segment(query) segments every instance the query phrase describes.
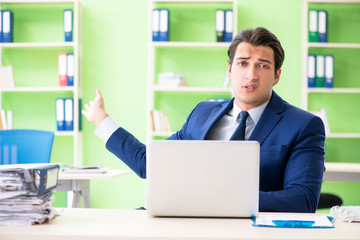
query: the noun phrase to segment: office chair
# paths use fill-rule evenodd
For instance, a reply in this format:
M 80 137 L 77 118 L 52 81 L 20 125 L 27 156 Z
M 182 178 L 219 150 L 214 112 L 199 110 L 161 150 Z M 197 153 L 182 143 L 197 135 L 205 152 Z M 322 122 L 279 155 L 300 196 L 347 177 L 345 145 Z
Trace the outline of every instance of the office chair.
M 38 130 L 22 129 L 18 129 L 14 130 L 0 130 L 0 164 L 18 164 L 29 163 L 49 163 L 53 142 L 54 137 L 54 133 L 49 131 Z

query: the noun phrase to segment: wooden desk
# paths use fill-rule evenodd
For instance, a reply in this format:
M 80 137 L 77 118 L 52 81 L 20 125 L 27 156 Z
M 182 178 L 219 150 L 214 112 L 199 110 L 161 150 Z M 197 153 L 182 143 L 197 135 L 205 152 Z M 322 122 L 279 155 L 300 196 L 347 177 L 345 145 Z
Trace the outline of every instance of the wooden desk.
M 109 179 L 130 173 L 130 170 L 110 170 L 105 173 L 64 173 L 60 172 L 58 179 L 58 185 L 56 191 L 66 192 L 70 193 L 67 198 L 71 200 L 68 206 L 72 206 L 74 208 L 80 207 L 80 201 L 82 196 L 83 202 L 85 208 L 91 208 L 90 195 L 90 180 L 101 179 Z
M 301 229 L 271 228 L 253 227 L 251 219 L 209 218 L 155 218 L 148 215 L 146 211 L 142 210 L 95 209 L 74 208 L 72 209 L 65 209 L 62 215 L 57 217 L 49 223 L 40 225 L 15 227 L 8 227 L 0 226 L 0 239 L 3 240 L 49 240 L 62 240 L 66 239 L 77 240 L 85 240 L 99 239 L 103 240 L 122 239 L 191 239 L 241 239 L 264 240 L 268 239 L 279 240 L 283 239 L 290 240 L 310 239 L 335 240 L 351 240 L 360 239 L 360 223 L 351 223 L 343 222 L 339 220 L 335 222 L 335 228 L 329 229 Z
M 323 181 L 360 181 L 360 163 L 343 163 L 327 162 L 329 163 L 325 163 L 326 170 L 324 173 Z

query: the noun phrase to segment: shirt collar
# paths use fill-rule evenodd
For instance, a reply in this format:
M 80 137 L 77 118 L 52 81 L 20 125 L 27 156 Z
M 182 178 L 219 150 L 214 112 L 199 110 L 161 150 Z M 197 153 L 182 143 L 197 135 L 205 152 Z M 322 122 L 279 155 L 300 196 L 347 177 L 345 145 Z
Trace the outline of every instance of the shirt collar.
M 267 102 L 255 108 L 248 110 L 249 115 L 256 125 L 258 122 L 262 114 L 269 102 L 268 100 Z M 237 121 L 237 119 L 240 112 L 243 111 L 235 102 L 234 100 L 233 103 L 233 107 L 230 111 L 230 115 L 232 115 L 233 121 L 235 124 Z

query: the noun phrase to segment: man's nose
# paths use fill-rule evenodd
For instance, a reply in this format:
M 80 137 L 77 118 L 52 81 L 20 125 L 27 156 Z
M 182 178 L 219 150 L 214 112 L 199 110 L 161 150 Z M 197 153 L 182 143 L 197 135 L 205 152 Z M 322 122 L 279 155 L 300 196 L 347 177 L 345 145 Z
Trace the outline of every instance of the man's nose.
M 248 67 L 246 74 L 246 78 L 250 80 L 255 79 L 257 79 L 257 71 L 256 66 L 252 65 Z

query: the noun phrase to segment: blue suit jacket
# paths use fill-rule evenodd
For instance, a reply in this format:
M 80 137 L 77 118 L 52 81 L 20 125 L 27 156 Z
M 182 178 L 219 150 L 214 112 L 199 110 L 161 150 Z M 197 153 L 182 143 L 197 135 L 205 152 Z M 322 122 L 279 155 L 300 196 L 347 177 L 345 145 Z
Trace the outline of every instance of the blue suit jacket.
M 315 212 L 319 198 L 324 168 L 324 149 L 325 133 L 323 124 L 320 118 L 293 106 L 284 101 L 273 91 L 272 96 L 259 121 L 249 139 L 258 141 L 260 145 L 260 178 L 259 211 L 292 212 Z M 197 105 L 188 117 L 182 129 L 168 139 L 189 140 L 204 140 L 207 134 L 217 121 L 232 108 L 234 99 L 222 102 L 202 102 Z M 142 178 L 146 178 L 146 146 L 140 142 L 123 128 L 119 128 L 112 135 L 106 143 L 106 148 L 122 160 L 135 172 Z

